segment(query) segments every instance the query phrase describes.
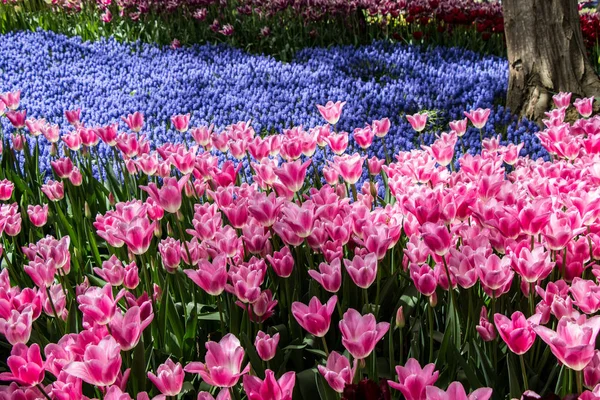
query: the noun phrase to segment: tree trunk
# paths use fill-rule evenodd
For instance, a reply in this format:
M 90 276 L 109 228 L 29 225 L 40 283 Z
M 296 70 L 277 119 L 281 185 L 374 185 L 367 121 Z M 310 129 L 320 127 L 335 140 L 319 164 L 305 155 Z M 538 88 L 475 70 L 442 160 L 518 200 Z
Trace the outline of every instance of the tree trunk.
M 507 106 L 512 112 L 539 122 L 552 104 L 552 96 L 560 91 L 572 92 L 574 97 L 600 96 L 600 80 L 594 71 L 587 56 L 580 25 L 577 0 L 502 0 L 509 65 L 509 84 L 507 98 Z

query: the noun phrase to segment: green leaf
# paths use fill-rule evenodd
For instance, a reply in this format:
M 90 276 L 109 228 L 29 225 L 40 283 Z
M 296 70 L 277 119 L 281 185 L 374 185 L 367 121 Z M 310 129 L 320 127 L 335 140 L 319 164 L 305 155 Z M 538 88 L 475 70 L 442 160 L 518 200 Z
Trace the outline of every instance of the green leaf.
M 510 357 L 510 354 L 507 354 L 507 358 L 506 358 L 509 375 L 509 386 L 510 394 L 511 398 L 518 398 L 522 394 L 519 383 L 519 379 L 516 371 L 520 368 L 515 361 L 514 362 L 515 357 Z
M 133 351 L 133 358 L 131 370 L 131 375 L 129 375 L 133 378 L 134 392 L 137 393 L 146 390 L 145 386 L 146 380 L 146 366 L 143 339 L 138 344 Z
M 477 377 L 475 372 L 469 364 L 464 358 L 458 349 L 451 347 L 452 352 L 452 356 L 456 358 L 461 367 L 464 372 L 471 387 L 473 389 L 479 388 L 483 386 Z
M 326 384 L 325 380 L 320 373 L 316 373 L 315 376 L 317 389 L 319 394 L 319 398 L 323 400 L 337 400 L 337 393 L 327 384 Z
M 480 363 L 482 367 L 482 372 L 484 376 L 486 386 L 490 387 L 494 387 L 495 383 L 494 377 L 496 376 L 495 372 L 492 367 L 490 359 L 487 355 L 480 347 L 477 343 L 476 339 L 472 339 L 471 344 L 477 354 Z

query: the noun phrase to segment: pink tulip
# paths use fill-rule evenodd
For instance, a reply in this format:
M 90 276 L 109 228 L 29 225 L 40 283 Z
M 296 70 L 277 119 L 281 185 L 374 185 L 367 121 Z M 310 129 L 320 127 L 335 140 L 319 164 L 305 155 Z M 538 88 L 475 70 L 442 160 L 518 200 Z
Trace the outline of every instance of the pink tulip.
M 451 236 L 446 226 L 429 222 L 427 222 L 421 226 L 421 232 L 424 242 L 431 250 L 431 251 L 440 256 L 444 256 L 448 251 L 451 245 Z
M 467 395 L 463 386 L 460 382 L 452 382 L 446 391 L 433 386 L 428 386 L 426 389 L 426 399 L 429 400 L 489 400 L 493 393 L 492 388 L 481 388 L 476 390 L 467 396 Z
M 513 280 L 514 272 L 511 267 L 511 261 L 510 257 L 505 257 L 501 259 L 496 255 L 492 254 L 487 259 L 485 263 L 477 266 L 477 270 L 479 278 L 482 284 L 483 285 L 493 291 L 497 291 Z
M 452 131 L 456 132 L 456 133 L 458 137 L 462 137 L 466 132 L 467 128 L 467 122 L 468 122 L 467 118 L 464 118 L 464 119 L 453 121 L 449 123 L 449 125 Z
M 6 201 L 10 199 L 14 190 L 14 184 L 10 181 L 8 179 L 4 179 L 0 181 L 0 201 Z
M 167 359 L 166 362 L 160 365 L 157 370 L 157 375 L 151 372 L 147 374 L 149 379 L 164 396 L 176 396 L 181 392 L 184 380 L 184 372 L 180 363 L 174 363 L 171 359 Z
M 386 161 L 383 159 L 378 159 L 378 158 L 374 156 L 367 160 L 367 163 L 369 174 L 375 176 L 380 174 L 382 167 L 385 163 Z
M 122 119 L 128 126 L 134 133 L 140 132 L 144 124 L 144 116 L 143 114 L 139 112 L 135 112 L 134 114 L 130 114 L 125 118 L 126 117 L 121 117 Z
M 162 187 L 159 189 L 155 183 L 151 182 L 146 186 L 140 186 L 140 188 L 147 192 L 151 198 L 167 212 L 171 213 L 175 213 L 180 209 L 182 200 L 181 192 L 183 188 L 188 181 L 190 176 L 185 174 L 178 182 L 175 177 L 164 178 Z
M 594 97 L 590 97 L 588 98 L 584 98 L 575 100 L 574 105 L 578 112 L 583 118 L 587 118 L 591 115 L 593 111 L 593 107 Z
M 11 354 L 6 361 L 10 372 L 0 373 L 0 380 L 5 381 L 14 381 L 23 386 L 34 386 L 39 384 L 43 381 L 45 373 L 44 365 L 38 344 L 33 344 L 28 348 L 24 343 L 18 343 L 11 348 Z
M 16 129 L 21 129 L 25 127 L 26 115 L 26 110 L 21 110 L 23 111 L 9 111 L 5 114 L 8 119 L 11 123 Z
M 152 322 L 154 315 L 152 311 L 152 305 L 150 301 L 146 301 L 139 306 L 134 306 L 130 308 L 123 314 L 120 310 L 115 313 L 109 324 L 111 334 L 116 340 L 124 351 L 129 351 L 136 347 L 145 328 Z
M 600 287 L 594 282 L 590 280 L 586 280 L 576 277 L 573 280 L 569 291 L 575 300 L 575 304 L 579 307 L 580 310 L 587 314 L 593 314 L 600 310 Z
M 110 147 L 114 147 L 117 143 L 118 122 L 113 124 L 102 127 L 97 128 L 96 132 L 102 141 Z
M 264 361 L 269 361 L 274 358 L 276 354 L 277 348 L 280 338 L 280 334 L 278 333 L 271 337 L 271 336 L 259 330 L 255 340 L 254 345 L 260 358 Z
M 267 270 L 264 260 L 252 257 L 250 261 L 246 263 L 242 263 L 236 266 L 232 266 L 228 272 L 230 284 L 226 284 L 225 288 L 228 292 L 234 294 L 242 303 L 253 303 L 258 300 L 261 292 L 260 286 L 264 281 Z
M 333 390 L 339 393 L 343 393 L 345 386 L 351 384 L 353 380 L 357 366 L 358 360 L 354 359 L 352 367 L 348 358 L 333 350 L 329 355 L 325 366 L 319 365 L 318 370 Z
M 422 294 L 426 296 L 430 296 L 435 293 L 437 286 L 437 280 L 433 269 L 428 265 L 419 265 L 411 263 L 409 269 L 410 267 L 410 276 L 413 281 L 417 290 Z
M 99 141 L 99 137 L 97 134 L 96 128 L 86 128 L 80 127 L 79 130 L 80 135 L 83 145 L 84 145 L 88 147 L 92 147 L 97 145 Z
M 550 253 L 546 252 L 543 246 L 538 246 L 532 251 L 526 247 L 521 248 L 517 256 L 515 253 L 512 254 L 513 266 L 516 272 L 520 275 L 522 279 L 529 283 L 534 283 L 544 279 L 551 273 L 554 266 L 550 259 Z
M 517 311 L 512 314 L 511 319 L 501 314 L 497 313 L 494 316 L 494 322 L 499 333 L 502 338 L 512 352 L 518 355 L 521 355 L 525 353 L 530 349 L 534 342 L 536 337 L 536 334 L 531 326 L 531 324 L 522 313 Z
M 353 135 L 356 142 L 361 148 L 366 149 L 370 147 L 373 141 L 374 133 L 368 125 L 364 128 L 359 128 L 355 129 Z
M 163 265 L 168 273 L 174 274 L 177 270 L 181 261 L 181 256 L 182 250 L 180 241 L 170 237 L 162 240 L 158 247 L 161 257 Z
M 188 129 L 190 117 L 190 113 L 183 115 L 176 115 L 171 117 L 171 121 L 173 124 L 174 128 L 178 131 L 182 133 L 186 132 Z
M 72 362 L 65 366 L 64 371 L 69 374 L 78 378 L 94 386 L 109 386 L 116 382 L 120 370 L 122 361 L 120 353 L 121 349 L 119 345 L 112 336 L 109 335 L 100 340 L 97 345 L 90 345 L 86 346 L 83 356 L 83 361 Z
M 489 117 L 491 110 L 489 109 L 483 109 L 479 108 L 468 112 L 464 112 L 464 114 L 471 122 L 476 128 L 481 129 L 485 126 Z
M 386 322 L 376 323 L 374 314 L 368 314 L 363 316 L 357 311 L 353 309 L 349 309 L 344 314 L 343 319 L 339 322 L 339 326 L 342 336 L 342 343 L 352 356 L 358 359 L 363 359 L 369 356 L 374 349 L 376 345 L 389 329 L 390 324 Z
M 216 398 L 212 396 L 209 392 L 199 392 L 197 398 L 197 400 L 231 400 L 231 393 L 226 387 L 219 392 Z
M 425 127 L 427 122 L 428 115 L 427 111 L 422 113 L 418 113 L 413 115 L 406 115 L 406 118 L 412 127 L 416 132 L 420 132 L 424 130 Z
M 295 383 L 295 372 L 291 371 L 284 374 L 277 381 L 274 372 L 266 369 L 264 381 L 255 376 L 247 375 L 243 376 L 243 386 L 248 398 L 254 400 L 292 400 L 292 396 Z
M 578 399 L 579 400 L 596 400 L 600 399 L 600 384 L 593 389 L 593 391 L 584 391 L 584 393 L 582 393 Z
M 119 259 L 113 254 L 110 258 L 102 263 L 102 268 L 95 267 L 94 272 L 108 283 L 113 286 L 119 286 L 123 283 L 125 275 L 125 269 L 123 265 Z
M 552 98 L 556 107 L 559 108 L 565 107 L 569 107 L 571 99 L 572 93 L 560 92 L 555 95 Z
M 292 305 L 291 310 L 294 317 L 301 327 L 315 336 L 320 337 L 324 337 L 329 330 L 331 319 L 337 300 L 337 296 L 333 295 L 324 306 L 316 296 L 311 299 L 308 306 L 299 302 L 294 302 Z
M 373 283 L 377 275 L 377 257 L 375 253 L 370 253 L 363 258 L 357 255 L 354 257 L 352 261 L 344 259 L 344 265 L 353 282 L 359 287 L 363 289 L 368 289 Z
M 20 96 L 21 92 L 20 90 L 12 92 L 8 92 L 0 94 L 0 102 L 4 103 L 6 107 L 10 110 L 17 110 L 19 106 L 20 100 Z
M 325 106 L 317 105 L 318 110 L 322 116 L 329 124 L 334 125 L 339 121 L 341 115 L 342 109 L 346 102 L 342 102 L 338 101 L 334 104 L 332 101 L 328 101 Z
M 29 340 L 31 334 L 33 319 L 33 309 L 29 304 L 20 312 L 14 309 L 10 312 L 10 316 L 6 319 L 0 317 L 0 333 L 4 334 L 8 342 L 13 346 L 19 343 L 26 344 Z
M 77 167 L 74 167 L 72 172 L 69 178 L 70 181 L 73 186 L 81 186 L 83 182 L 83 177 L 80 171 Z
M 30 221 L 34 226 L 39 227 L 43 227 L 47 223 L 48 213 L 48 205 L 44 204 L 43 206 L 39 205 L 28 205 L 27 212 Z
M 594 355 L 596 338 L 600 329 L 600 316 L 596 316 L 589 319 L 584 315 L 576 319 L 568 317 L 564 317 L 559 320 L 556 331 L 540 325 L 534 325 L 533 328 L 540 337 L 549 347 L 558 360 L 569 368 L 578 371 L 582 371 L 592 359 Z
M 126 288 L 131 290 L 135 289 L 138 285 L 140 281 L 139 275 L 138 268 L 135 262 L 133 262 L 130 264 L 125 266 L 124 270 L 124 274 L 123 285 Z
M 227 256 L 220 254 L 210 262 L 204 259 L 200 260 L 198 266 L 198 270 L 185 269 L 184 272 L 193 282 L 209 294 L 213 296 L 217 296 L 221 294 L 225 288 L 228 276 L 227 273 Z
M 248 312 L 249 317 L 252 322 L 262 323 L 272 316 L 274 313 L 274 309 L 278 303 L 277 300 L 273 300 L 273 296 L 270 290 L 268 289 L 260 294 L 258 298 L 255 302 L 251 304 L 247 304 L 240 301 L 236 301 L 236 305 Z
M 24 270 L 29 276 L 37 287 L 44 289 L 51 286 L 54 281 L 54 277 L 57 272 L 56 264 L 51 260 L 43 260 L 38 258 L 34 261 L 30 261 L 30 264 L 23 266 Z
M 388 118 L 384 118 L 381 120 L 374 120 L 372 123 L 371 127 L 375 134 L 375 136 L 382 138 L 386 136 L 390 129 L 391 125 L 390 121 Z
M 71 125 L 76 126 L 76 127 L 80 125 L 81 110 L 82 109 L 78 108 L 74 110 L 65 110 L 64 113 L 67 120 Z
M 285 246 L 279 251 L 274 252 L 273 256 L 267 255 L 266 257 L 277 276 L 284 278 L 290 277 L 293 271 L 295 262 L 290 250 L 288 246 Z
M 412 358 L 406 362 L 405 366 L 396 366 L 396 373 L 398 377 L 398 383 L 388 379 L 388 383 L 391 388 L 401 391 L 406 400 L 422 400 L 429 399 L 425 397 L 426 387 L 432 385 L 438 380 L 439 372 L 435 370 L 435 366 L 433 363 L 429 364 L 422 368 L 417 360 Z
M 347 184 L 352 185 L 356 183 L 360 178 L 362 174 L 363 166 L 364 161 L 366 157 L 364 156 L 361 157 L 358 153 L 352 155 L 334 156 L 333 159 L 332 167 L 334 167 Z
M 332 134 L 323 139 L 329 146 L 332 152 L 339 155 L 343 154 L 348 146 L 348 132 L 339 132 L 341 133 Z
M 591 360 L 583 370 L 583 374 L 585 386 L 589 388 L 593 388 L 600 383 L 600 350 L 595 350 L 594 355 Z
M 341 263 L 340 258 L 336 258 L 328 264 L 326 263 L 320 263 L 319 268 L 319 273 L 315 270 L 309 270 L 308 274 L 316 281 L 326 290 L 331 293 L 335 293 L 339 291 L 342 282 L 341 267 Z
M 222 338 L 218 343 L 210 341 L 205 344 L 207 351 L 205 359 L 205 363 L 199 362 L 192 362 L 186 365 L 184 370 L 189 373 L 198 373 L 205 382 L 211 386 L 224 387 L 232 387 L 236 385 L 240 377 L 246 374 L 251 369 L 249 364 L 242 370 L 242 364 L 244 357 L 244 350 L 241 346 L 239 341 L 234 335 L 229 333 Z
M 52 167 L 58 177 L 62 179 L 70 177 L 73 171 L 74 167 L 72 160 L 69 158 L 64 157 L 51 162 Z
M 278 168 L 274 170 L 275 174 L 286 188 L 292 192 L 296 193 L 302 188 L 306 174 L 306 171 L 311 162 L 311 159 L 309 159 L 303 163 L 299 160 L 284 163 Z
M 116 310 L 116 303 L 122 295 L 118 296 L 116 300 L 113 296 L 111 285 L 106 285 L 102 288 L 96 287 L 90 287 L 84 294 L 77 296 L 78 307 L 85 317 L 99 325 L 105 325 L 109 323 L 114 315 Z
M 63 182 L 58 182 L 50 180 L 46 184 L 41 185 L 41 191 L 47 196 L 49 200 L 55 202 L 64 199 L 64 186 Z
M 487 342 L 492 341 L 496 338 L 497 334 L 493 324 L 488 320 L 487 315 L 487 310 L 484 305 L 481 310 L 479 323 L 476 327 L 477 332 L 478 332 L 482 339 L 482 340 Z
M 578 222 L 569 215 L 562 212 L 556 212 L 551 215 L 549 220 L 542 232 L 543 235 L 546 240 L 546 247 L 550 250 L 562 250 L 573 237 L 585 231 L 584 227 L 579 226 Z
M 23 151 L 25 142 L 26 142 L 25 136 L 22 134 L 20 134 L 16 133 L 18 134 L 13 134 L 11 135 L 12 143 L 12 147 L 11 147 L 14 151 L 19 152 Z

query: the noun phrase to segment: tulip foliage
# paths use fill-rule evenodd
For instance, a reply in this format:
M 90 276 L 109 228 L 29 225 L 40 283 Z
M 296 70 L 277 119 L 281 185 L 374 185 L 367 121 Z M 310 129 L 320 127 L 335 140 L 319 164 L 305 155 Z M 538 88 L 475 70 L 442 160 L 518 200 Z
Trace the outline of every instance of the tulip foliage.
M 484 137 L 489 110 L 472 110 L 422 150 L 400 152 L 385 146 L 390 120 L 374 121 L 350 135 L 337 129 L 345 103 L 331 102 L 317 108 L 328 124 L 314 128 L 295 127 L 280 134 L 261 136 L 246 121 L 231 125 L 222 132 L 190 125 L 189 115 L 175 115 L 171 121 L 183 141 L 154 147 L 145 137 L 144 115 L 136 112 L 106 127 L 86 127 L 77 110 L 65 112 L 72 129 L 61 137 L 57 126 L 27 117 L 19 108 L 19 92 L 0 95 L 0 110 L 14 128 L 12 134 L 3 134 L 0 165 L 0 331 L 3 343 L 10 348 L 1 378 L 0 398 L 103 399 L 189 398 L 208 399 L 343 399 L 368 398 L 441 399 L 540 398 L 536 393 L 575 394 L 583 399 L 600 399 L 600 352 L 595 348 L 600 325 L 600 195 L 600 118 L 591 116 L 593 98 L 572 102 L 569 94 L 559 94 L 538 137 L 553 161 L 534 160 L 520 156 L 521 144 L 499 145 L 500 137 Z M 461 152 L 462 138 L 469 124 L 481 130 L 483 152 L 477 155 Z M 49 141 L 52 177 L 38 169 L 41 134 Z M 387 159 L 365 156 L 374 141 L 383 141 Z M 427 113 L 407 117 L 416 132 L 427 124 Z M 573 106 L 582 117 L 572 123 L 564 122 L 567 109 Z M 319 146 L 331 156 L 317 164 L 312 157 Z M 251 165 L 251 174 L 240 173 L 242 159 Z M 113 158 L 100 157 L 99 147 L 109 148 Z

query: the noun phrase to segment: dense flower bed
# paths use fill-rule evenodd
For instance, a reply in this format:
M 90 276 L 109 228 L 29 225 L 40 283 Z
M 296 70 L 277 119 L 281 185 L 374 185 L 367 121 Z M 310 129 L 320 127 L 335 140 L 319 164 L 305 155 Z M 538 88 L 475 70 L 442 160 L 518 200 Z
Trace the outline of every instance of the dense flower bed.
M 600 351 L 594 349 L 600 328 L 599 247 L 600 117 L 591 117 L 593 97 L 572 103 L 582 118 L 571 124 L 563 122 L 572 97 L 564 92 L 554 97 L 557 108 L 549 112 L 539 139 L 555 161 L 521 157 L 522 144 L 500 145 L 498 138 L 485 138 L 481 155 L 459 155 L 460 141 L 470 125 L 483 134 L 491 122 L 489 109 L 467 111 L 430 145 L 404 152 L 393 147 L 389 118 L 359 124 L 352 137 L 339 129 L 348 117 L 350 103 L 330 102 L 316 107 L 322 119 L 316 125 L 295 126 L 280 133 L 261 135 L 245 121 L 219 129 L 191 124 L 189 114 L 176 114 L 169 119 L 176 132 L 192 136 L 186 143 L 167 140 L 154 151 L 145 136 L 161 121 L 138 112 L 123 116 L 123 132 L 115 125 L 94 128 L 87 120 L 96 114 L 67 109 L 63 129 L 46 120 L 27 118 L 19 91 L 0 94 L 0 118 L 14 126 L 10 141 L 6 133 L 0 140 L 0 332 L 4 346 L 10 346 L 0 398 L 87 399 L 123 400 L 156 398 L 253 399 L 389 399 L 397 390 L 408 400 L 457 400 L 520 397 L 525 400 L 541 398 L 530 390 L 587 400 L 600 398 Z M 252 162 L 251 180 L 229 161 L 220 161 L 217 154 L 222 153 Z M 39 156 L 49 147 L 53 177 L 48 181 L 39 167 Z M 365 156 L 374 143 L 387 143 L 392 152 L 384 159 Z M 428 122 L 426 113 L 406 116 L 413 130 L 422 132 Z M 323 179 L 309 180 L 308 165 L 319 164 Z M 112 163 L 99 156 L 99 143 L 112 149 Z M 313 157 L 318 147 L 336 154 L 329 160 Z M 107 179 L 97 180 L 92 169 L 106 170 Z
M 182 137 L 168 122 L 170 115 L 190 113 L 193 125 L 215 125 L 215 130 L 222 130 L 233 120 L 252 121 L 253 128 L 261 134 L 282 131 L 296 125 L 315 126 L 321 118 L 313 105 L 331 98 L 346 99 L 348 115 L 337 127 L 348 132 L 368 121 L 389 117 L 391 124 L 388 146 L 395 151 L 418 148 L 422 139 L 429 144 L 449 121 L 462 116 L 462 110 L 480 107 L 494 109 L 484 133 L 486 137 L 500 135 L 503 142 L 525 142 L 525 152 L 536 157 L 545 154 L 534 134 L 538 127 L 525 121 L 519 124 L 501 107 L 493 107 L 496 98 L 504 96 L 507 80 L 506 61 L 495 57 L 484 57 L 468 51 L 441 48 L 428 50 L 418 47 L 379 43 L 359 48 L 308 49 L 299 53 L 291 63 L 281 63 L 269 57 L 254 56 L 223 46 L 201 46 L 174 50 L 139 44 L 120 44 L 112 40 L 89 43 L 55 34 L 38 32 L 7 34 L 0 41 L 1 91 L 21 88 L 30 94 L 21 104 L 29 117 L 42 118 L 61 126 L 63 134 L 68 130 L 62 108 L 80 108 L 89 126 L 102 126 L 119 121 L 123 113 L 143 112 L 147 122 L 146 134 L 153 148 L 169 141 L 180 142 Z M 422 109 L 430 110 L 429 123 L 422 136 L 415 134 L 404 116 Z M 471 128 L 464 137 L 464 147 L 475 153 L 480 150 L 479 131 Z M 43 146 L 40 161 L 41 169 L 48 170 L 48 149 Z M 383 147 L 378 143 L 369 152 L 383 158 Z M 3 120 L 4 130 L 11 131 L 10 123 Z M 108 147 L 102 146 L 100 152 L 105 155 Z M 323 152 L 318 152 L 316 158 L 323 157 Z M 185 136 L 191 141 L 189 131 Z

